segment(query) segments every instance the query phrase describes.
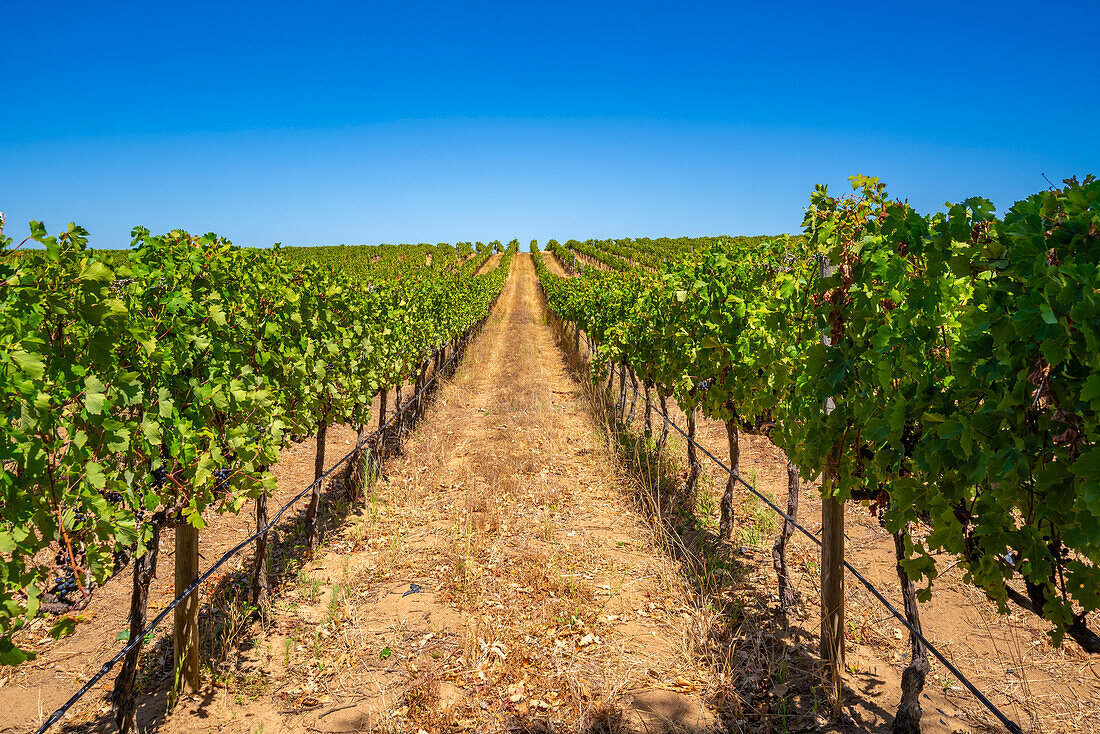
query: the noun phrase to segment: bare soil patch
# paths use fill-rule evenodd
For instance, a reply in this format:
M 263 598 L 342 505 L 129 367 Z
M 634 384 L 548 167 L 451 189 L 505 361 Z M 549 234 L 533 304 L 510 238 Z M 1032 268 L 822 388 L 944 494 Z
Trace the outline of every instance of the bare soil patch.
M 476 274 L 481 275 L 496 269 L 502 256 L 500 253 L 492 253 L 489 257 L 479 268 Z
M 555 253 L 550 251 L 544 251 L 542 254 L 542 260 L 546 267 L 552 272 L 562 277 L 570 277 Z

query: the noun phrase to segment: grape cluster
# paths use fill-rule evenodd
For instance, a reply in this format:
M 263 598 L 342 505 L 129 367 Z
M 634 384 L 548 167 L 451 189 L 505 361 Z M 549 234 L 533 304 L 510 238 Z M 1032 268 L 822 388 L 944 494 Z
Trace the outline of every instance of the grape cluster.
M 57 599 L 64 603 L 68 603 L 73 600 L 69 597 L 79 591 L 76 583 L 75 576 L 70 569 L 66 574 L 59 574 L 55 585 L 51 591 Z
M 228 468 L 223 468 L 216 471 L 215 474 L 216 483 L 213 492 L 215 497 L 226 494 L 229 488 L 229 478 L 233 472 Z
M 102 493 L 107 502 L 124 509 L 123 504 L 125 499 L 122 493 L 115 491 L 107 491 Z M 134 516 L 136 521 L 140 523 L 144 517 L 144 510 L 140 505 L 140 499 L 138 499 L 139 505 L 134 510 Z
M 167 479 L 167 471 L 166 467 L 163 463 L 160 467 L 153 469 L 152 474 L 156 488 L 163 487 Z
M 69 603 L 74 600 L 70 598 L 79 591 L 75 576 L 68 554 L 60 550 L 55 557 L 58 570 L 55 582 L 50 591 L 61 603 Z

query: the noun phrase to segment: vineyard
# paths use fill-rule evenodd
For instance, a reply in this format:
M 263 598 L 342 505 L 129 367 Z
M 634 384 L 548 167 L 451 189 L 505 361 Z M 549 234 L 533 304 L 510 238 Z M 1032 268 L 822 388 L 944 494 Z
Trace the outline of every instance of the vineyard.
M 0 683 L 22 701 L 0 719 L 0 731 L 898 731 L 1095 731 L 1100 725 L 1100 182 L 1069 180 L 998 213 L 978 197 L 923 215 L 872 178 L 854 177 L 850 196 L 814 189 L 799 236 L 550 241 L 521 254 L 518 242 L 243 249 L 215 235 L 135 231 L 129 252 L 96 252 L 78 225 L 52 236 L 36 221 L 22 243 L 0 233 L 0 360 L 4 400 L 0 514 Z

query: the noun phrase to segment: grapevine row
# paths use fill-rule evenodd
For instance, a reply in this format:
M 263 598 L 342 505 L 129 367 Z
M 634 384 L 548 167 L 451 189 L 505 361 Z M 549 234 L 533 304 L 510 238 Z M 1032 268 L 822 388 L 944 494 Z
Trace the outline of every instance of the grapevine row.
M 135 558 L 135 599 L 143 605 L 150 575 L 136 572 L 153 561 L 161 527 L 176 526 L 177 564 L 198 565 L 198 535 L 210 512 L 239 512 L 248 499 L 255 499 L 259 521 L 275 482 L 269 469 L 292 441 L 318 434 L 318 466 L 324 466 L 324 432 L 333 423 L 367 426 L 373 397 L 408 382 L 421 383 L 432 358 L 457 345 L 486 314 L 504 284 L 514 244 L 495 269 L 479 276 L 459 271 L 455 248 L 417 248 L 354 256 L 335 247 L 304 258 L 281 249 L 242 249 L 213 234 L 197 237 L 178 230 L 158 237 L 138 228 L 128 257 L 112 256 L 113 269 L 88 247 L 88 233 L 74 224 L 56 237 L 32 221 L 30 236 L 18 245 L 0 231 L 0 436 L 0 549 L 5 561 L 0 579 L 0 664 L 16 664 L 34 655 L 19 645 L 19 632 L 46 607 L 55 611 L 86 606 L 93 590 Z M 197 673 L 197 644 L 176 652 L 181 680 Z M 321 492 L 317 484 L 307 515 L 308 537 L 315 544 Z M 71 633 L 76 615 L 56 616 L 52 634 Z M 262 604 L 267 574 L 256 573 L 252 593 Z M 32 239 L 44 247 L 30 254 L 19 248 Z
M 1100 652 L 1100 639 L 1086 622 L 1100 601 L 1100 182 L 1072 180 L 1018 202 L 1000 219 L 988 200 L 973 198 L 926 216 L 891 198 L 877 179 L 853 177 L 854 195 L 837 198 L 820 185 L 811 196 L 802 237 L 720 239 L 667 261 L 658 273 L 583 270 L 583 277 L 559 278 L 539 263 L 538 272 L 552 309 L 598 344 L 597 371 L 605 377 L 618 366 L 683 407 L 692 433 L 696 411 L 725 422 L 733 470 L 738 471 L 738 432 L 773 423 L 772 436 L 804 478 L 821 477 L 826 506 L 857 499 L 873 507 L 896 539 L 902 587 L 927 600 L 943 553 L 1006 612 L 1010 601 L 1050 621 L 1055 644 L 1067 634 L 1089 652 Z M 721 536 L 732 535 L 733 478 L 721 502 Z M 688 493 L 700 471 L 690 442 Z

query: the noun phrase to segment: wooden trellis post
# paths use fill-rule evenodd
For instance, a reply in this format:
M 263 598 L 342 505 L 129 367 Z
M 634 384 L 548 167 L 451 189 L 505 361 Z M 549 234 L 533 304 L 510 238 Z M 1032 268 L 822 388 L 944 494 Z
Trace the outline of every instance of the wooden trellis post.
M 174 626 L 173 643 L 177 693 L 196 693 L 200 686 L 199 643 L 199 628 L 198 623 L 199 597 L 197 588 L 179 603 L 174 611 Z M 198 578 L 199 546 L 199 530 L 181 517 L 175 533 L 175 596 L 179 596 Z
M 844 627 L 844 503 L 826 494 L 822 498 L 821 562 L 820 566 L 821 602 L 820 646 L 822 658 L 827 666 L 828 684 L 832 687 L 834 705 L 840 710 L 842 686 L 841 679 L 845 658 Z M 840 447 L 835 446 L 823 476 L 823 488 L 827 494 L 839 479 L 837 475 L 837 452 Z M 822 278 L 830 277 L 837 269 L 823 254 L 820 258 L 820 274 Z M 833 399 L 828 398 L 824 407 L 827 414 L 832 412 L 835 406 Z M 831 337 L 824 330 L 821 335 L 822 343 L 826 346 L 831 346 Z

